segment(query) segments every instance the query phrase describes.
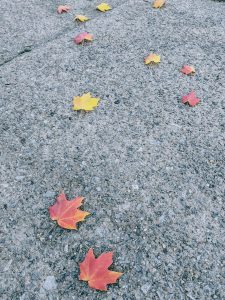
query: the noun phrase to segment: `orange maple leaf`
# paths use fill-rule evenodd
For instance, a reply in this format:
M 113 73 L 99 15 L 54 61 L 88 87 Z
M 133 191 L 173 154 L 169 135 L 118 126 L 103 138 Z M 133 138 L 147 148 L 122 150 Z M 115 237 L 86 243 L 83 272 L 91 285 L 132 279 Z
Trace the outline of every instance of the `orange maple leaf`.
M 91 213 L 77 209 L 84 203 L 82 203 L 84 199 L 83 197 L 77 197 L 69 201 L 66 198 L 66 196 L 63 191 L 57 198 L 56 203 L 52 206 L 49 207 L 49 210 L 50 216 L 52 220 L 56 220 L 59 226 L 66 229 L 77 229 L 77 228 L 76 224 L 79 222 L 84 220 L 86 216 L 87 216 Z
M 101 254 L 98 258 L 95 258 L 93 251 L 93 249 L 89 249 L 89 250 L 84 260 L 80 265 L 80 271 L 79 280 L 87 281 L 89 286 L 90 287 L 94 289 L 105 291 L 107 290 L 107 285 L 109 284 L 116 283 L 116 282 L 123 273 L 117 272 L 112 271 L 108 270 L 109 266 L 113 263 L 112 256 L 113 256 L 113 252 L 109 252 Z
M 187 103 L 191 106 L 193 106 L 197 105 L 200 101 L 200 99 L 196 97 L 196 95 L 195 91 L 190 92 L 189 94 L 182 97 L 182 103 L 185 103 L 183 104 Z
M 195 73 L 195 68 L 193 66 L 185 65 L 184 65 L 180 71 L 184 74 L 187 75 L 191 75 Z
M 70 10 L 70 6 L 66 5 L 60 5 L 57 9 L 57 11 L 59 14 L 66 13 Z
M 152 6 L 154 8 L 160 8 L 164 6 L 166 2 L 165 0 L 154 0 Z

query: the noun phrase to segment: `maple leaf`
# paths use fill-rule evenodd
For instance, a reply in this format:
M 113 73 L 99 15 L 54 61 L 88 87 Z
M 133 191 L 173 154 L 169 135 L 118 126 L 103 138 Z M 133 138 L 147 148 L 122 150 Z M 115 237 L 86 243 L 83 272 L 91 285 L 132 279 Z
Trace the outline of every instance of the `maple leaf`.
M 200 99 L 196 97 L 196 95 L 195 91 L 190 92 L 189 94 L 182 97 L 182 103 L 185 103 L 183 104 L 187 103 L 191 106 L 194 106 L 200 102 Z
M 93 39 L 93 35 L 88 33 L 89 32 L 84 32 L 82 33 L 81 33 L 74 38 L 74 42 L 77 44 L 79 44 L 83 42 L 84 41 L 92 41 Z
M 70 10 L 70 6 L 66 5 L 60 5 L 59 7 L 58 5 L 57 11 L 59 14 L 66 13 Z
M 164 6 L 166 1 L 164 0 L 154 0 L 152 6 L 154 8 L 160 8 Z
M 155 8 L 159 8 L 163 7 L 166 3 L 166 0 L 154 0 L 152 4 L 152 7 Z
M 93 98 L 91 94 L 92 93 L 86 93 L 81 96 L 77 96 L 73 98 L 73 110 L 80 110 L 91 111 L 97 106 L 100 99 L 98 98 Z
M 104 12 L 109 10 L 112 8 L 106 3 L 102 3 L 96 7 L 97 9 L 98 10 L 102 12 Z
M 57 198 L 56 203 L 48 208 L 50 209 L 49 210 L 50 216 L 52 220 L 56 220 L 59 226 L 66 229 L 77 229 L 77 228 L 76 224 L 79 222 L 84 221 L 85 217 L 89 215 L 91 213 L 77 209 L 84 203 L 82 203 L 84 199 L 83 197 L 77 197 L 69 201 L 66 198 L 66 196 L 63 191 Z
M 77 15 L 74 20 L 81 21 L 79 22 L 84 22 L 90 20 L 89 18 L 83 15 Z
M 184 65 L 180 71 L 184 74 L 189 75 L 191 75 L 195 73 L 195 68 L 192 66 Z
M 144 60 L 145 64 L 149 64 L 151 63 L 155 64 L 160 63 L 160 55 L 157 55 L 153 53 L 149 54 Z
M 90 288 L 97 289 L 97 290 L 106 291 L 107 289 L 107 285 L 109 284 L 116 283 L 116 282 L 123 273 L 117 272 L 112 271 L 108 270 L 109 266 L 111 265 L 113 261 L 112 260 L 113 252 L 109 252 L 101 254 L 98 258 L 95 258 L 93 251 L 93 249 L 89 249 L 89 250 L 83 262 L 80 263 L 80 271 L 79 280 L 87 281 Z

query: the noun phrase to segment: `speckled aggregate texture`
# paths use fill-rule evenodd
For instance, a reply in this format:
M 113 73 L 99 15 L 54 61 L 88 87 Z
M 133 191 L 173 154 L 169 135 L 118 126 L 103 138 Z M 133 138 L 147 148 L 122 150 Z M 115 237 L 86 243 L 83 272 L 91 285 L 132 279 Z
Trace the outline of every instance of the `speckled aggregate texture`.
M 162 300 L 225 299 L 225 281 L 224 276 L 225 251 L 224 210 L 225 188 L 224 178 L 225 168 L 225 2 L 208 0 L 170 0 L 162 10 L 152 9 L 151 1 L 135 0 L 110 0 L 111 11 L 103 14 L 94 9 L 101 1 L 72 0 L 68 3 L 73 7 L 70 13 L 60 15 L 55 12 L 60 1 L 26 0 L 7 1 L 1 0 L 1 45 L 0 49 L 1 79 L 0 131 L 1 137 L 1 237 L 2 248 L 1 261 L 1 300 L 34 300 L 39 299 L 62 300 L 110 300 L 157 299 Z M 115 250 L 113 269 L 124 274 L 117 284 L 109 286 L 108 292 L 99 292 L 90 289 L 86 283 L 78 280 L 79 264 L 91 246 L 97 255 L 108 250 Z M 92 213 L 79 227 L 79 231 L 69 231 L 61 229 L 49 218 L 48 207 L 55 202 L 55 198 L 63 189 L 70 198 L 80 195 L 86 197 L 84 209 Z M 87 92 L 101 99 L 99 107 L 90 113 L 72 112 L 72 98 Z M 73 38 L 83 30 L 94 34 L 94 42 L 84 45 L 74 45 Z M 192 108 L 181 103 L 181 97 L 194 90 L 202 103 Z M 154 67 L 144 65 L 144 59 L 151 51 L 161 55 L 161 63 Z M 185 76 L 178 71 L 184 63 L 196 67 L 196 76 Z M 86 23 L 80 24 L 73 22 L 75 14 L 84 14 L 92 19 Z

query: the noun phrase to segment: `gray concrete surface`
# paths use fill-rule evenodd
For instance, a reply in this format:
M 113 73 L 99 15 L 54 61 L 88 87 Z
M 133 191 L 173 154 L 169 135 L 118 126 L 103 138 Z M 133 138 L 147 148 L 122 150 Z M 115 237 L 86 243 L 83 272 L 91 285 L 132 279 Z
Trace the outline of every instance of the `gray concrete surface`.
M 1 237 L 2 246 L 1 263 L 1 299 L 31 300 L 36 299 L 105 299 L 109 300 L 136 299 L 180 300 L 185 299 L 225 299 L 224 268 L 225 257 L 224 244 L 225 154 L 224 150 L 225 134 L 225 81 L 224 66 L 225 2 L 206 0 L 170 0 L 164 10 L 152 10 L 150 1 L 132 0 L 124 1 L 110 0 L 113 9 L 105 14 L 95 11 L 95 7 L 100 1 L 75 0 L 70 2 L 73 8 L 69 14 L 58 15 L 55 11 L 60 1 L 26 0 L 9 1 L 1 0 L 1 123 Z M 89 247 L 94 247 L 96 255 L 108 250 L 115 250 L 113 269 L 125 273 L 117 284 L 111 285 L 107 294 L 90 290 L 86 283 L 78 280 L 78 263 L 82 261 Z M 93 213 L 77 232 L 62 230 L 51 221 L 47 210 L 62 188 L 70 198 L 80 194 L 86 197 L 84 209 Z M 101 98 L 100 106 L 93 112 L 85 114 L 72 111 L 72 97 L 88 91 Z M 94 42 L 85 46 L 76 46 L 71 39 L 83 30 L 91 32 L 95 38 Z M 191 108 L 181 103 L 181 96 L 195 89 L 202 102 L 198 106 Z M 160 53 L 162 62 L 158 67 L 150 68 L 144 65 L 143 58 L 152 50 Z M 196 76 L 190 77 L 184 76 L 177 71 L 185 63 L 195 65 L 197 72 Z M 87 24 L 73 23 L 73 15 L 83 13 L 93 18 Z

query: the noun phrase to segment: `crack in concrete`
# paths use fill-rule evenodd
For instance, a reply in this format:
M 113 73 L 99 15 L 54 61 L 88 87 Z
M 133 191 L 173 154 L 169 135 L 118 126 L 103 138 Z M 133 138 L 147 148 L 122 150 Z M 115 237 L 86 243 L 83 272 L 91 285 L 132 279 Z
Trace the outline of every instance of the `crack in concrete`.
M 61 32 L 57 33 L 51 38 L 43 39 L 42 42 L 32 45 L 26 46 L 16 54 L 7 59 L 0 63 L 0 67 L 1 67 L 13 61 L 19 57 L 24 55 L 30 52 L 43 46 L 48 44 L 48 43 L 58 39 L 61 35 L 66 34 L 75 29 L 74 28 L 70 27 L 67 27 L 63 30 Z M 123 3 L 119 5 L 115 8 L 113 9 L 119 10 L 121 6 L 124 6 L 130 0 L 128 0 Z M 94 18 L 91 19 L 91 21 L 96 20 L 95 16 Z M 98 19 L 102 16 L 98 15 Z M 143 0 L 145 1 L 147 0 Z
M 0 67 L 1 67 L 22 56 L 28 54 L 26 53 L 32 52 L 32 51 L 42 47 L 48 44 L 48 43 L 53 41 L 56 40 L 63 35 L 68 33 L 73 30 L 75 29 L 71 27 L 67 27 L 62 31 L 57 33 L 51 38 L 46 39 L 42 41 L 39 43 L 32 45 L 26 46 L 16 54 L 13 56 L 12 56 L 1 63 L 0 62 Z

